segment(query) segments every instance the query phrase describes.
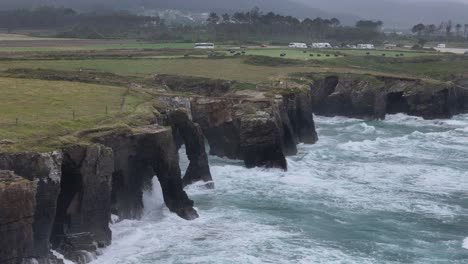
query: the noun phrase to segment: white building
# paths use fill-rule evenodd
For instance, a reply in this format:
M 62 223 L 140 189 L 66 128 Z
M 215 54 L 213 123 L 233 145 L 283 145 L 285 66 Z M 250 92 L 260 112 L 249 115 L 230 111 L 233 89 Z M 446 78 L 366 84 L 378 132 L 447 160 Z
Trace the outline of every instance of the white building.
M 289 46 L 289 48 L 300 48 L 304 49 L 308 48 L 307 45 L 308 44 L 302 43 L 290 43 Z
M 330 43 L 312 43 L 311 47 L 314 48 L 330 48 L 332 47 Z
M 437 48 L 441 49 L 446 48 L 446 44 L 439 44 L 438 43 Z
M 372 44 L 358 44 L 357 47 L 359 49 L 375 49 L 375 46 Z

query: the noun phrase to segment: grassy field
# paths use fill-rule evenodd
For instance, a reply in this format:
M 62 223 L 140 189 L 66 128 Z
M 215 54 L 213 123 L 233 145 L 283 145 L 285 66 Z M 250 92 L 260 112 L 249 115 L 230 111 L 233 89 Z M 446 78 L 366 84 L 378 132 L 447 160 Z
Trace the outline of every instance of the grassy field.
M 151 77 L 155 74 L 166 74 L 230 80 L 241 82 L 239 89 L 253 89 L 260 86 L 277 87 L 278 81 L 286 81 L 295 73 L 331 73 L 346 76 L 357 74 L 361 76 L 386 76 L 421 79 L 436 84 L 453 80 L 455 76 L 468 75 L 468 56 L 446 55 L 428 52 L 367 50 L 305 50 L 278 48 L 249 48 L 235 51 L 245 51 L 245 55 L 235 58 L 226 47 L 221 46 L 215 51 L 222 56 L 205 51 L 193 51 L 191 43 L 141 43 L 134 41 L 71 40 L 42 39 L 20 36 L 0 35 L 0 51 L 10 51 L 1 55 L 0 67 L 0 151 L 17 151 L 22 150 L 49 151 L 70 143 L 82 142 L 81 131 L 98 128 L 117 129 L 146 124 L 154 118 L 154 106 L 158 105 L 156 90 L 160 89 Z M 44 69 L 40 71 L 6 71 L 10 69 Z M 50 70 L 56 70 L 60 78 L 55 79 Z M 131 83 L 142 83 L 142 87 L 131 85 Z M 7 46 L 13 43 L 17 46 Z M 189 57 L 185 54 L 194 54 Z
M 135 114 L 139 106 L 149 99 L 132 92 L 129 92 L 127 88 L 70 82 L 32 80 L 24 79 L 0 78 L 0 133 L 0 150 L 49 150 L 64 144 L 64 141 L 69 140 L 75 132 L 93 128 L 97 126 L 113 126 L 124 125 L 129 115 Z
M 292 59 L 305 60 L 322 60 L 340 58 L 346 55 L 351 56 L 382 56 L 383 53 L 387 57 L 400 57 L 401 53 L 405 55 L 402 57 L 415 57 L 431 55 L 434 53 L 426 52 L 418 52 L 395 50 L 366 50 L 344 49 L 313 49 L 315 50 L 308 49 L 304 50 L 300 49 L 278 49 L 245 49 L 246 55 L 254 55 L 274 57 L 280 57 L 280 54 L 284 53 L 285 54 L 284 58 Z
M 290 73 L 299 72 L 339 72 L 360 73 L 431 79 L 447 81 L 455 74 L 463 74 L 467 72 L 468 66 L 468 58 L 461 56 L 446 56 L 437 55 L 433 56 L 396 58 L 389 58 L 366 56 L 350 56 L 327 60 L 312 62 L 297 63 L 281 65 L 274 67 L 263 65 L 253 65 L 244 62 L 249 57 L 233 58 L 218 58 L 214 59 L 198 58 L 180 58 L 112 59 L 60 60 L 8 60 L 0 61 L 0 71 L 16 68 L 36 68 L 60 70 L 90 70 L 114 73 L 120 75 L 132 75 L 147 76 L 151 74 L 172 74 L 253 82 L 258 83 L 285 77 Z

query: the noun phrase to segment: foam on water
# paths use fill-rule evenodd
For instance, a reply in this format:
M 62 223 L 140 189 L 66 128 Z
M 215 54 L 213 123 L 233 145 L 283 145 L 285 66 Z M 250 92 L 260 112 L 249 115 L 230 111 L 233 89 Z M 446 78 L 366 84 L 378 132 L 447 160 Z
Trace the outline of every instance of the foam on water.
M 185 221 L 168 212 L 162 201 L 161 191 L 155 179 L 153 190 L 144 194 L 145 215 L 141 221 L 123 221 L 113 225 L 113 243 L 95 263 L 105 264 L 176 263 L 468 263 L 468 175 L 468 115 L 461 115 L 452 120 L 426 120 L 399 114 L 390 116 L 386 121 L 367 122 L 357 119 L 315 117 L 321 141 L 315 145 L 300 145 L 298 155 L 288 158 L 289 171 L 258 169 L 246 170 L 241 162 L 209 157 L 216 187 L 213 191 L 191 185 L 187 191 L 196 204 L 201 217 L 193 222 Z M 181 150 L 185 167 L 187 162 Z

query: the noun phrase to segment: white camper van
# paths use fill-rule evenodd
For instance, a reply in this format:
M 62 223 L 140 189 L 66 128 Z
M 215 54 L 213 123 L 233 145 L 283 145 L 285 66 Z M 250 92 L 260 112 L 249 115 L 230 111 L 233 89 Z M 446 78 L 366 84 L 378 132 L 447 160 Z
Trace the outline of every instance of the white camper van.
M 308 48 L 307 45 L 308 44 L 302 43 L 290 43 L 289 46 L 289 48 L 297 48 L 306 49 Z
M 318 48 L 316 49 L 323 48 L 330 48 L 332 47 L 330 43 L 312 43 L 311 47 L 314 48 Z
M 196 43 L 194 46 L 195 49 L 214 49 L 215 47 L 214 43 Z
M 438 43 L 437 48 L 441 49 L 445 49 L 446 48 L 446 44 L 439 44 Z

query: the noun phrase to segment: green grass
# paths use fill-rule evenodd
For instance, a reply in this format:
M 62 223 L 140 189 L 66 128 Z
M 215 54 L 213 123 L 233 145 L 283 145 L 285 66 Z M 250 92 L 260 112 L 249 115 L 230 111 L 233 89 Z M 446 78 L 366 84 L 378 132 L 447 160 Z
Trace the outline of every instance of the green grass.
M 293 72 L 314 71 L 311 67 L 304 66 L 282 67 L 274 67 L 250 65 L 244 63 L 242 59 L 164 59 L 114 60 L 110 59 L 98 60 L 67 60 L 45 61 L 0 61 L 0 71 L 16 68 L 37 68 L 59 70 L 72 70 L 87 69 L 113 73 L 121 75 L 146 75 L 158 73 L 161 74 L 171 74 L 211 78 L 220 79 L 235 80 L 247 82 L 260 82 L 286 75 Z
M 130 43 L 116 44 L 99 44 L 93 45 L 71 46 L 63 45 L 65 46 L 48 46 L 42 47 L 38 46 L 24 47 L 0 47 L 0 52 L 19 52 L 50 51 L 68 51 L 99 50 L 126 49 L 138 50 L 149 49 L 163 49 L 167 48 L 178 49 L 189 49 L 193 48 L 193 43 Z M 61 39 L 56 40 L 66 44 L 67 40 Z M 41 41 L 36 39 L 35 42 Z
M 275 49 L 264 48 L 262 49 L 245 49 L 246 55 L 252 55 L 273 57 L 277 57 L 279 58 L 282 53 L 287 55 L 281 58 L 287 59 L 302 60 L 328 60 L 332 59 L 341 58 L 346 55 L 349 56 L 382 56 L 383 53 L 387 57 L 400 57 L 400 53 L 405 55 L 403 57 L 415 57 L 431 55 L 435 53 L 427 52 L 417 52 L 401 50 L 369 50 L 347 49 L 290 49 L 286 48 L 282 49 Z M 227 54 L 231 54 L 228 51 Z
M 9 142 L 9 144 L 0 144 L 0 150 L 37 150 L 42 151 L 54 149 L 64 144 L 68 137 L 72 137 L 74 133 L 99 126 L 115 126 L 129 124 L 139 118 L 137 112 L 145 112 L 138 108 L 149 99 L 124 87 L 118 87 L 70 82 L 4 78 L 0 78 L 0 137 L 0 142 Z

